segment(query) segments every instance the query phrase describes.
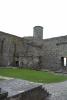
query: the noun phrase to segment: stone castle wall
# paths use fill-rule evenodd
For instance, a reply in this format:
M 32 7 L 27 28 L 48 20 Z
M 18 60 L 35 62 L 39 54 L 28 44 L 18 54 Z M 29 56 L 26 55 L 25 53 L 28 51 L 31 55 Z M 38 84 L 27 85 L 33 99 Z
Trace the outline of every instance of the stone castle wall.
M 62 57 L 67 57 L 67 36 L 63 36 L 61 37 L 60 37 L 49 39 L 44 40 L 43 45 L 43 49 L 42 47 L 44 54 L 42 55 L 44 55 L 42 59 L 43 68 L 53 70 L 58 70 L 67 69 L 62 63 Z
M 67 57 L 67 36 L 64 36 L 50 39 L 40 40 L 36 39 L 32 37 L 22 38 L 15 36 L 2 32 L 0 32 L 0 66 L 7 66 L 11 67 L 9 66 L 23 67 L 37 69 L 44 69 L 55 70 L 59 70 L 64 69 L 64 66 L 62 64 L 62 59 L 60 58 L 64 57 Z
M 0 33 L 0 60 L 1 58 L 0 62 L 0 66 L 14 66 L 15 68 L 15 66 L 19 67 L 17 66 L 22 67 L 27 67 L 25 68 L 29 67 L 28 68 L 32 67 L 34 69 L 40 66 L 38 65 L 39 63 L 39 57 L 41 54 L 41 48 L 42 42 L 38 41 L 37 40 L 32 38 L 32 36 L 29 40 L 29 38 L 24 39 L 26 38 L 21 38 L 11 35 L 1 32 Z

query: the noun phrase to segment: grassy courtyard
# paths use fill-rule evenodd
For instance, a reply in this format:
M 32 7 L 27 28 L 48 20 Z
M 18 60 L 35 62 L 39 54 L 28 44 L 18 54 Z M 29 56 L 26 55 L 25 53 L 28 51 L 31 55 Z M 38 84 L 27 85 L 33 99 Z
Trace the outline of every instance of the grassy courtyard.
M 61 75 L 50 72 L 38 71 L 26 69 L 13 69 L 7 68 L 9 69 L 4 68 L 0 68 L 0 76 L 4 76 L 11 77 L 18 78 L 31 81 L 35 82 L 46 83 L 50 83 L 59 82 L 67 80 L 67 76 L 63 75 Z

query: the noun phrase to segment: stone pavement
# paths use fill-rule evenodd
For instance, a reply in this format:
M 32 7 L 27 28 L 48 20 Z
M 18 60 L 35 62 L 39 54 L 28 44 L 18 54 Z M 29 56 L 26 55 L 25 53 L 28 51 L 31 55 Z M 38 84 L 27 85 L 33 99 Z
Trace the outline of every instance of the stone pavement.
M 35 84 L 35 83 L 24 80 L 18 79 L 9 79 L 11 80 L 6 80 L 0 81 L 0 87 L 4 90 L 8 92 L 8 95 L 9 97 L 15 95 L 19 93 L 21 93 L 25 91 L 28 91 L 29 90 L 37 87 L 41 85 L 37 84 Z
M 15 80 L 17 79 L 12 79 L 5 77 L 6 78 L 2 77 L 5 79 L 8 79 L 6 80 L 0 81 L 0 87 L 1 87 L 6 90 L 8 89 L 9 93 L 9 96 L 16 94 L 16 93 L 24 91 L 28 89 L 33 88 L 38 86 L 38 83 L 34 84 L 34 82 L 30 82 L 25 80 L 19 80 L 21 79 Z M 54 83 L 48 84 L 43 84 L 39 83 L 39 85 L 42 85 L 44 89 L 48 90 L 46 91 L 49 92 L 50 95 L 45 99 L 48 100 L 67 100 L 67 81 L 63 81 L 65 82 Z M 21 89 L 22 84 L 23 86 Z
M 42 86 L 51 94 L 46 100 L 67 100 L 67 81 L 63 81 L 65 82 L 56 83 L 46 84 Z
M 1 90 L 0 94 L 1 92 L 0 99 L 1 100 L 45 100 L 45 98 L 46 98 L 48 94 L 46 90 L 44 90 L 46 89 L 41 87 L 43 86 L 37 83 L 31 82 L 25 80 L 17 79 L 6 79 L 4 80 L 0 80 L 0 86 Z M 6 93 L 7 91 L 8 95 L 9 96 L 6 96 L 5 92 Z M 5 98 L 3 97 L 4 95 L 5 94 Z

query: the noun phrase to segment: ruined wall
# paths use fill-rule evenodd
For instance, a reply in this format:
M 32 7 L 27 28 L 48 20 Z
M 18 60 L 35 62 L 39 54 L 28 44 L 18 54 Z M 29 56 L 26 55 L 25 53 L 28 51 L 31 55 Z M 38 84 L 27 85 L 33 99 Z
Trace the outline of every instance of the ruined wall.
M 19 46 L 22 45 L 21 38 L 11 35 L 10 35 L 6 33 L 0 32 L 0 42 L 1 40 L 0 44 L 0 48 L 1 46 L 0 51 L 0 56 L 1 60 L 0 65 L 2 66 L 6 66 L 13 65 L 14 59 L 15 61 L 15 56 L 17 56 L 17 52 L 20 52 L 21 54 L 22 48 L 24 46 Z M 17 50 L 17 48 L 18 48 L 18 49 Z
M 40 57 L 42 54 L 42 49 L 41 51 L 42 45 L 42 41 L 39 40 L 39 41 L 33 38 L 28 38 L 24 39 L 25 52 L 24 55 L 22 62 L 23 60 L 23 66 L 27 68 L 27 67 L 30 68 L 36 69 L 40 69 Z
M 63 67 L 61 59 L 63 57 L 67 57 L 67 36 L 63 36 L 61 37 L 60 37 L 49 39 L 44 40 L 43 45 L 43 49 L 42 47 L 43 51 L 43 55 L 42 59 L 43 69 L 57 70 L 66 69 L 65 67 L 64 69 L 64 65 Z
M 43 69 L 47 69 L 56 71 L 57 70 L 64 70 L 65 69 L 66 70 L 67 69 L 62 63 L 62 59 L 60 58 L 65 57 L 67 57 L 67 36 L 61 36 L 63 37 L 58 37 L 50 39 L 41 40 L 33 39 L 34 38 L 25 40 L 26 42 L 25 47 L 27 44 L 28 48 L 26 48 L 27 52 L 24 53 L 27 55 L 27 58 L 28 56 L 27 61 L 30 63 L 27 63 L 27 65 L 30 64 L 28 65 L 34 67 L 32 68 Z
M 28 38 L 29 37 L 25 38 L 22 38 L 15 36 L 2 32 L 0 32 L 0 60 L 1 58 L 0 62 L 0 66 L 12 66 L 16 67 L 14 66 L 18 67 L 19 66 L 20 67 L 33 68 L 33 69 L 38 68 L 36 69 L 40 68 L 40 63 L 39 65 L 40 59 L 39 57 L 41 56 L 41 50 L 42 42 L 38 41 L 35 39 L 32 38 L 34 37 Z
M 67 36 L 65 36 L 49 39 L 42 40 L 38 40 L 32 37 L 21 38 L 16 36 L 11 35 L 3 32 L 0 32 L 0 66 L 9 66 L 9 67 L 11 66 L 16 67 L 14 66 L 19 67 L 38 69 L 45 69 L 56 70 L 67 69 L 67 68 L 62 65 L 62 59 L 60 58 L 65 57 L 67 57 Z

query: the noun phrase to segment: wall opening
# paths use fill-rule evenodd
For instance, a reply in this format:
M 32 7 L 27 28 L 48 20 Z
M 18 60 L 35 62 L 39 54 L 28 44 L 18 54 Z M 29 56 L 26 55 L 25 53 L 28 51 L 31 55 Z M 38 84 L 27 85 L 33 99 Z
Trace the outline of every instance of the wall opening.
M 61 62 L 62 66 L 67 66 L 67 62 L 66 64 L 67 61 L 67 58 L 65 57 L 61 57 Z
M 15 59 L 15 66 L 18 67 L 19 65 L 19 56 L 16 56 Z
M 64 66 L 66 66 L 66 57 L 64 57 Z
M 61 57 L 61 65 L 64 66 L 64 57 Z
M 16 61 L 16 65 L 18 68 L 19 64 L 19 61 Z

